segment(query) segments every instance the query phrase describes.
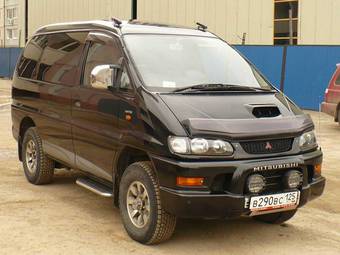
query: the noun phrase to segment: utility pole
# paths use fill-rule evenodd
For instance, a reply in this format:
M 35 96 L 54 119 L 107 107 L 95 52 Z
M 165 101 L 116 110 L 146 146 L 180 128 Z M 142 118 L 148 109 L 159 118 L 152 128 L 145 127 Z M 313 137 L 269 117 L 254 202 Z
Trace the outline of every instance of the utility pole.
M 24 41 L 26 45 L 28 38 L 28 8 L 29 8 L 28 4 L 28 0 L 25 0 L 25 31 L 24 29 L 25 33 L 25 36 Z
M 292 45 L 294 44 L 293 37 L 294 36 L 293 31 L 293 7 L 292 3 L 290 3 L 289 10 L 289 44 Z
M 137 19 L 137 0 L 131 0 L 131 19 L 133 20 Z
M 246 41 L 246 37 L 247 33 L 243 33 L 242 40 L 242 45 L 245 45 Z
M 4 29 L 4 33 L 3 38 L 4 36 L 3 46 L 5 49 L 6 45 L 6 13 L 5 6 L 6 8 L 5 1 L 6 0 L 3 0 L 3 19 L 4 23 L 3 27 Z

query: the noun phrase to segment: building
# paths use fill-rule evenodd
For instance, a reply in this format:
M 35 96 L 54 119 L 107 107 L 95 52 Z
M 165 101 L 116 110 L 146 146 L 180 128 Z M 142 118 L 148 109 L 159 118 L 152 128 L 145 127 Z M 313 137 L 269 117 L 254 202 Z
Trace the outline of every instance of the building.
M 24 5 L 21 4 L 25 2 L 21 0 L 0 0 L 0 47 L 18 47 L 23 44 L 24 38 L 22 37 L 23 33 L 23 29 L 24 13 L 22 13 Z
M 337 30 L 337 25 L 340 21 L 340 16 L 337 12 L 340 8 L 340 0 L 58 0 L 0 0 L 1 5 L 0 20 L 0 42 L 4 40 L 3 15 L 3 2 L 5 1 L 6 8 L 6 40 L 5 44 L 9 46 L 18 45 L 20 40 L 20 46 L 24 45 L 25 32 L 30 37 L 38 27 L 51 23 L 80 20 L 99 19 L 107 19 L 111 17 L 117 17 L 123 19 L 130 19 L 134 9 L 138 20 L 192 26 L 198 21 L 207 25 L 210 31 L 214 32 L 232 44 L 269 45 L 295 44 L 302 45 L 335 45 L 340 44 L 340 34 Z M 25 24 L 25 2 L 28 2 L 27 17 L 27 24 Z
M 5 0 L 0 0 L 0 47 L 4 47 L 4 42 L 5 38 L 4 35 L 4 6 Z

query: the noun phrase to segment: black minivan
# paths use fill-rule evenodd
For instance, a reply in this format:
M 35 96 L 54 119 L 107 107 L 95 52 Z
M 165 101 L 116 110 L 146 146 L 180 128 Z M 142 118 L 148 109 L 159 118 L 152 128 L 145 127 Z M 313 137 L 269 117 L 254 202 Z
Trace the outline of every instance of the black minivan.
M 321 176 L 322 152 L 317 143 L 312 120 L 284 95 L 270 84 L 256 68 L 225 42 L 199 24 L 197 29 L 143 23 L 135 21 L 124 22 L 114 19 L 109 21 L 97 21 L 56 24 L 43 27 L 37 31 L 28 42 L 18 62 L 13 80 L 12 97 L 12 108 L 13 134 L 18 143 L 18 152 L 27 180 L 33 184 L 46 184 L 52 181 L 55 169 L 70 168 L 81 171 L 77 184 L 102 196 L 111 197 L 115 205 L 119 207 L 126 231 L 133 239 L 146 244 L 158 243 L 170 238 L 175 228 L 177 218 L 204 218 L 209 219 L 247 216 L 268 223 L 281 223 L 293 217 L 299 207 L 323 193 L 326 179 Z

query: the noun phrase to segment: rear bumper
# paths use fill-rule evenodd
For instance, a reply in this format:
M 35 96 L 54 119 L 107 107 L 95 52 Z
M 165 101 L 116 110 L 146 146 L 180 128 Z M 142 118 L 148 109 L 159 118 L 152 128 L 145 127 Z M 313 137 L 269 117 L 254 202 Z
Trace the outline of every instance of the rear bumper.
M 170 213 L 179 217 L 186 218 L 232 218 L 250 214 L 250 211 L 247 207 L 247 202 L 249 197 L 233 194 L 214 195 L 207 193 L 200 192 L 182 191 L 180 192 L 172 189 L 162 188 L 161 191 L 161 200 L 166 202 L 166 210 Z M 325 177 L 320 177 L 301 190 L 299 208 L 309 201 L 321 195 L 323 192 L 325 185 Z
M 244 193 L 244 186 L 249 175 L 254 172 L 255 167 L 267 165 L 278 164 L 297 163 L 299 168 L 303 171 L 304 179 L 303 185 L 300 189 L 300 200 L 299 207 L 303 206 L 309 201 L 321 195 L 323 192 L 325 184 L 325 177 L 320 177 L 314 178 L 309 171 L 311 167 L 322 162 L 322 153 L 320 149 L 316 151 L 304 154 L 291 156 L 265 159 L 239 160 L 204 162 L 182 162 L 171 159 L 166 159 L 157 157 L 153 157 L 153 161 L 158 177 L 161 188 L 160 194 L 163 208 L 170 213 L 182 218 L 232 218 L 251 214 L 247 206 L 250 196 Z M 194 188 L 176 187 L 176 176 L 200 176 L 205 178 L 205 186 L 201 188 Z M 231 176 L 230 182 L 223 192 L 216 192 L 215 188 L 216 184 L 215 180 L 220 176 Z M 288 190 L 283 190 L 275 193 L 280 193 Z M 286 171 L 283 167 L 282 171 Z

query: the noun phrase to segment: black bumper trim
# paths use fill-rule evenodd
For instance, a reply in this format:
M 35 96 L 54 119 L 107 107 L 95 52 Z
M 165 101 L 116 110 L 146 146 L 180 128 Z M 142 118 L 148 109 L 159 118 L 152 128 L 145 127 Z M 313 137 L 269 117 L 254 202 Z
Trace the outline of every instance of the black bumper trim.
M 163 204 L 163 208 L 171 214 L 181 218 L 209 218 L 213 219 L 218 218 L 232 218 L 250 214 L 249 208 L 245 208 L 246 200 L 246 196 L 234 194 L 211 194 L 205 191 L 180 191 L 163 187 L 161 187 L 161 200 Z M 321 195 L 323 192 L 325 185 L 325 177 L 320 177 L 301 190 L 299 207 L 303 206 L 309 201 Z

